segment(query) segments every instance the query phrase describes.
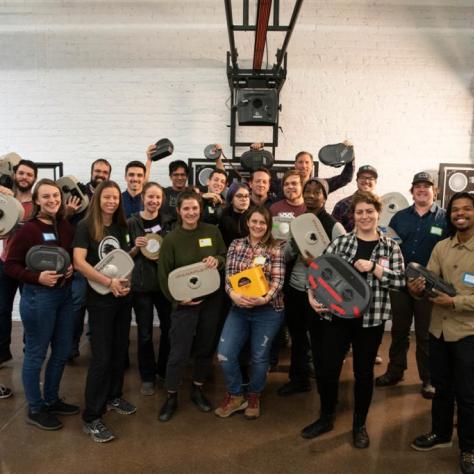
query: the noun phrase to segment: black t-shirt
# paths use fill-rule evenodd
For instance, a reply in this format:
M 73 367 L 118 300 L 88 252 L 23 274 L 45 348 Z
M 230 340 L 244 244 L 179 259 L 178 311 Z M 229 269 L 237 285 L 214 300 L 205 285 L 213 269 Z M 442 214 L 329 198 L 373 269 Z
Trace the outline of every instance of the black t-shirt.
M 162 229 L 161 222 L 161 217 L 158 215 L 156 218 L 152 219 L 146 219 L 142 217 L 141 218 L 145 233 L 150 233 L 161 234 Z
M 129 237 L 127 229 L 122 229 L 118 224 L 113 223 L 108 227 L 106 227 L 106 235 L 99 243 L 91 238 L 86 220 L 82 220 L 77 226 L 72 247 L 87 249 L 87 254 L 86 261 L 93 267 L 109 253 L 113 250 L 117 249 L 121 249 L 128 252 L 130 250 L 129 245 Z M 93 302 L 100 301 L 104 298 L 115 298 L 111 293 L 107 295 L 98 295 L 89 285 L 88 298 L 88 302 Z
M 373 251 L 379 242 L 378 238 L 377 240 L 368 241 L 357 238 L 357 250 L 354 259 L 354 263 L 359 259 L 370 260 Z M 367 272 L 362 272 L 361 275 L 365 278 L 367 278 Z

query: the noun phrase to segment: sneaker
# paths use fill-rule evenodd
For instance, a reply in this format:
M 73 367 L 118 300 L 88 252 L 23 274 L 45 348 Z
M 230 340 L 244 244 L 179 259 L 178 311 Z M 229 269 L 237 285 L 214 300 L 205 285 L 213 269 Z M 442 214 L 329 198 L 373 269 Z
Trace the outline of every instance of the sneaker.
M 145 396 L 151 396 L 155 394 L 154 382 L 150 381 L 145 381 L 141 383 L 140 393 Z
M 411 445 L 412 448 L 418 451 L 427 451 L 440 448 L 446 448 L 452 446 L 452 441 L 440 438 L 437 434 L 432 432 L 427 434 L 419 436 L 415 439 Z
M 63 426 L 61 422 L 53 415 L 49 413 L 43 408 L 40 412 L 36 413 L 28 412 L 26 420 L 27 423 L 35 426 L 41 429 L 50 431 L 57 430 L 61 429 Z
M 421 390 L 421 395 L 426 399 L 433 399 L 435 395 L 435 388 L 429 383 L 423 383 Z
M 257 419 L 260 415 L 260 403 L 259 394 L 255 393 L 248 393 L 247 398 L 247 407 L 245 410 L 244 415 L 246 419 L 250 420 Z
M 386 372 L 386 373 L 380 376 L 375 379 L 375 386 L 380 387 L 385 387 L 392 386 L 397 384 L 404 379 L 402 378 L 404 377 L 400 377 L 389 374 L 391 373 Z
M 103 422 L 100 418 L 88 423 L 84 423 L 83 427 L 83 431 L 88 434 L 90 434 L 91 438 L 96 442 L 101 443 L 112 441 L 115 437 L 111 431 Z
M 80 410 L 78 406 L 66 403 L 63 400 L 59 399 L 52 405 L 45 405 L 45 409 L 49 414 L 54 415 L 74 415 L 78 414 Z
M 0 399 L 5 399 L 11 397 L 13 394 L 12 390 L 2 384 L 0 384 Z
M 108 411 L 113 410 L 120 414 L 125 415 L 130 415 L 135 413 L 137 409 L 134 405 L 131 404 L 127 401 L 121 398 L 117 398 L 108 402 L 107 403 L 107 409 Z
M 375 360 L 375 365 L 381 365 L 383 362 L 383 358 L 379 355 L 377 353 Z
M 303 393 L 311 391 L 311 386 L 309 382 L 301 383 L 290 381 L 281 386 L 277 391 L 278 395 L 284 397 L 299 393 Z
M 460 463 L 461 474 L 474 474 L 474 451 L 465 451 L 461 452 Z
M 215 415 L 224 418 L 228 417 L 237 412 L 243 411 L 247 408 L 248 404 L 247 400 L 241 395 L 234 396 L 228 393 L 227 393 L 225 398 L 222 404 L 214 411 Z

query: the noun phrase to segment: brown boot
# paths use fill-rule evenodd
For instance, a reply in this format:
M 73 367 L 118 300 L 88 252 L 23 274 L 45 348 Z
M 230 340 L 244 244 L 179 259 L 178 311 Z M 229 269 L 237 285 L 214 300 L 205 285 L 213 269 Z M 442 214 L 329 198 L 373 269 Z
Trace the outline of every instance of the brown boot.
M 217 416 L 224 418 L 231 416 L 232 414 L 243 410 L 247 408 L 248 403 L 242 395 L 234 396 L 228 393 L 227 393 L 225 398 L 223 402 L 214 412 Z
M 248 405 L 246 409 L 244 414 L 245 418 L 250 420 L 253 419 L 257 419 L 260 415 L 260 405 L 259 394 L 255 393 L 248 393 L 247 398 Z

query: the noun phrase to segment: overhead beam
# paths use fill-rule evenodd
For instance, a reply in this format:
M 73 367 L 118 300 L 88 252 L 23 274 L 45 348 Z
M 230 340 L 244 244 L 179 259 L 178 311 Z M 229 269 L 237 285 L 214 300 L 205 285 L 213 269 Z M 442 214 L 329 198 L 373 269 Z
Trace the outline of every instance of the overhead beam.
M 260 70 L 262 66 L 263 58 L 267 36 L 268 27 L 272 2 L 272 0 L 258 0 L 256 27 L 254 47 L 253 70 Z

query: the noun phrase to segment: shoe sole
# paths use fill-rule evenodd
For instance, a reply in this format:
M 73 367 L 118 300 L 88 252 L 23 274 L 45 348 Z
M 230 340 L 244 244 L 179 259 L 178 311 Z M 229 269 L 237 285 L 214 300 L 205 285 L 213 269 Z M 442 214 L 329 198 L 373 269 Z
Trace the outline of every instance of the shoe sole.
M 72 412 L 73 411 L 68 412 L 56 411 L 48 411 L 49 414 L 57 416 L 71 416 L 76 415 L 80 413 L 80 409 L 78 408 L 76 411 Z
M 85 427 L 83 427 L 83 431 L 91 437 L 94 442 L 100 443 L 104 443 L 109 442 L 115 439 L 115 436 L 113 435 L 110 437 L 106 439 L 102 439 L 95 437 L 96 436 Z
M 386 388 L 393 387 L 397 385 L 402 382 L 403 382 L 404 379 L 401 379 L 395 382 L 392 382 L 388 384 L 383 384 L 381 385 L 377 384 L 377 382 L 374 383 L 375 387 L 380 388 Z
M 114 411 L 122 415 L 131 415 L 135 413 L 136 413 L 137 409 L 136 408 L 132 411 L 128 411 L 122 410 L 116 407 L 109 405 L 107 405 L 107 411 Z
M 0 399 L 5 399 L 9 398 L 13 396 L 13 392 L 11 392 L 6 394 L 0 395 Z
M 34 426 L 42 430 L 49 431 L 55 431 L 59 430 L 63 428 L 63 425 L 61 424 L 57 426 L 51 427 L 46 427 L 35 421 L 28 418 L 26 419 L 26 423 Z
M 316 434 L 307 434 L 302 431 L 301 432 L 300 434 L 302 438 L 307 439 L 313 439 L 318 437 L 333 430 L 335 428 L 331 427 L 333 428 L 329 429 L 323 431 Z
M 245 415 L 244 413 L 244 418 L 247 420 L 255 420 L 259 418 L 261 416 L 259 415 Z
M 277 391 L 278 396 L 282 397 L 286 397 L 291 396 L 297 394 L 303 393 L 307 393 L 311 391 L 312 390 L 311 387 L 310 387 L 306 389 L 296 390 L 286 393 L 279 393 L 281 392 Z
M 227 414 L 219 414 L 214 411 L 214 413 L 217 417 L 222 418 L 227 418 L 235 414 L 243 411 L 247 408 L 248 404 L 247 402 L 244 402 L 240 407 L 234 410 Z
M 413 443 L 411 444 L 411 448 L 417 451 L 430 451 L 435 449 L 439 449 L 452 447 L 452 441 L 444 443 L 437 443 L 436 445 L 429 447 L 421 447 L 417 446 Z

